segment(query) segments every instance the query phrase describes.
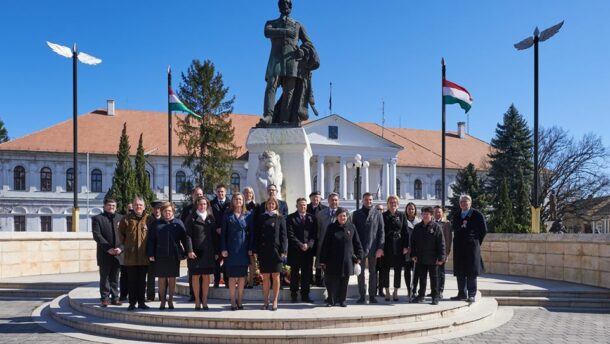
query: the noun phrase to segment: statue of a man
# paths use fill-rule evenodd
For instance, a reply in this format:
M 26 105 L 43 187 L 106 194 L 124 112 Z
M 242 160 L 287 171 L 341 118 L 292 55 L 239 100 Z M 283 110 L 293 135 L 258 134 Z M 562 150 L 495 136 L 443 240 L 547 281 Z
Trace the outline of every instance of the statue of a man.
M 292 0 L 279 0 L 278 5 L 281 14 L 280 18 L 266 22 L 264 31 L 265 37 L 271 40 L 271 51 L 266 71 L 265 78 L 267 84 L 265 92 L 263 120 L 264 123 L 297 123 L 308 118 L 307 109 L 308 105 L 314 105 L 311 87 L 311 71 L 319 67 L 319 59 L 316 51 L 302 24 L 290 17 L 292 6 Z M 276 105 L 275 97 L 278 86 L 282 86 L 282 95 Z

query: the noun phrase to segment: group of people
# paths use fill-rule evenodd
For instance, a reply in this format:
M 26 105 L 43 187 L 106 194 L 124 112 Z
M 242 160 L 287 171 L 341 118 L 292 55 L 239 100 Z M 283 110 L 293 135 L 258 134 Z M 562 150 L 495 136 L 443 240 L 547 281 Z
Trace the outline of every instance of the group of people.
M 458 282 L 458 295 L 450 299 L 475 301 L 477 277 L 482 270 L 480 247 L 486 232 L 485 220 L 480 212 L 472 208 L 470 196 L 464 195 L 460 198 L 461 213 L 450 223 L 445 221 L 442 207 L 423 208 L 419 219 L 415 204 L 408 203 L 404 212 L 399 210 L 399 199 L 395 196 L 388 197 L 386 212 L 381 205 L 374 207 L 372 194 L 366 192 L 362 198 L 362 207 L 351 214 L 339 204 L 339 194 L 331 193 L 328 197 L 328 206 L 321 204 L 321 195 L 317 192 L 296 201 L 296 212 L 289 214 L 287 204 L 277 197 L 277 186 L 267 186 L 268 199 L 256 204 L 253 188 L 247 187 L 240 193 L 235 191 L 229 201 L 224 184 L 215 188 L 216 197 L 210 201 L 199 187 L 193 190 L 191 205 L 184 208 L 179 219 L 172 203 L 153 202 L 151 214 L 146 214 L 144 201 L 138 196 L 133 201 L 131 210 L 125 217 L 116 213 L 116 202 L 112 199 L 104 199 L 104 213 L 93 217 L 93 236 L 97 244 L 97 260 L 99 265 L 101 306 L 121 305 L 121 296 L 128 295 L 129 310 L 150 308 L 144 302 L 154 300 L 155 277 L 158 281 L 160 309 L 172 309 L 181 260 L 187 259 L 190 290 L 196 310 L 208 310 L 208 295 L 213 276 L 213 287 L 219 287 L 221 279 L 229 290 L 231 310 L 242 310 L 244 289 L 253 284 L 257 268 L 262 277 L 263 309 L 277 310 L 283 265 L 289 265 L 291 301 L 313 302 L 309 296 L 311 284 L 327 287 L 326 306 L 345 306 L 350 275 L 358 275 L 359 303 L 377 303 L 377 292 L 388 301 L 399 301 L 398 294 L 403 274 L 410 302 L 424 303 L 428 275 L 430 279 L 432 304 L 437 304 L 441 300 L 445 282 L 444 267 L 453 244 L 454 272 Z M 393 292 L 390 294 L 390 270 L 393 270 Z M 119 273 L 121 273 L 121 293 L 119 293 Z M 365 272 L 368 267 L 368 289 Z

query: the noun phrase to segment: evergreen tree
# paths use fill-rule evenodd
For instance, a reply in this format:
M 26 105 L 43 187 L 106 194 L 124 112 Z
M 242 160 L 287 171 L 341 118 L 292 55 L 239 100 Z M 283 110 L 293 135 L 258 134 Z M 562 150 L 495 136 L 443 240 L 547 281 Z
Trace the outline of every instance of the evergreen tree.
M 517 197 L 514 208 L 514 217 L 516 225 L 516 230 L 521 233 L 528 233 L 531 229 L 531 205 L 529 199 L 529 191 L 527 187 L 527 183 L 524 177 L 523 172 L 519 168 L 517 179 L 518 177 L 519 185 L 517 192 Z
M 3 121 L 0 118 L 0 143 L 6 142 L 9 141 L 8 131 L 7 130 L 5 126 Z
M 461 210 L 459 203 L 459 199 L 462 194 L 468 194 L 472 199 L 472 207 L 480 211 L 481 211 L 484 215 L 487 207 L 487 202 L 482 178 L 478 176 L 475 166 L 471 162 L 463 169 L 458 171 L 455 183 L 451 187 L 454 195 L 450 199 L 450 211 L 448 217 L 451 220 L 460 214 Z
M 155 199 L 155 195 L 151 189 L 150 185 L 150 181 L 145 168 L 146 159 L 144 153 L 143 140 L 143 136 L 144 135 L 140 134 L 139 142 L 135 159 L 135 193 L 143 198 L 148 209 L 151 205 L 151 204 Z
M 125 214 L 127 210 L 127 205 L 132 202 L 135 195 L 135 179 L 129 154 L 131 148 L 129 143 L 129 139 L 127 135 L 126 123 L 125 122 L 120 139 L 119 148 L 117 154 L 117 162 L 113 178 L 113 182 L 111 187 L 107 194 L 107 196 L 115 199 L 117 203 L 117 213 Z
M 203 186 L 205 193 L 213 193 L 214 185 L 221 183 L 228 184 L 233 162 L 238 147 L 234 145 L 234 130 L 229 115 L 233 110 L 234 97 L 226 100 L 229 88 L 224 86 L 221 74 L 216 72 L 214 65 L 211 61 L 207 60 L 202 63 L 197 59 L 192 62 L 186 74 L 182 73 L 182 82 L 179 87 L 178 95 L 185 105 L 202 116 L 201 120 L 191 115 L 178 119 L 178 131 L 179 143 L 185 147 L 187 152 L 183 165 L 189 168 L 194 174 L 194 184 Z
M 498 204 L 494 210 L 494 213 L 492 217 L 491 226 L 493 232 L 506 232 L 510 233 L 515 231 L 515 222 L 513 214 L 513 208 L 512 203 L 510 199 L 508 186 L 508 182 L 505 180 L 503 180 L 498 197 Z
M 512 204 L 519 204 L 519 209 L 522 209 L 523 198 L 522 190 L 530 190 L 533 173 L 532 135 L 525 120 L 512 104 L 504 115 L 502 124 L 497 124 L 496 135 L 491 142 L 493 150 L 489 155 L 490 161 L 490 168 L 488 174 L 488 194 L 497 196 L 492 200 L 494 211 L 493 217 L 498 222 L 498 211 L 507 209 L 501 196 L 505 182 L 507 183 L 508 197 Z M 513 221 L 517 217 L 526 214 L 517 214 L 518 209 L 510 207 Z M 518 174 L 515 170 L 520 170 L 523 177 Z M 511 231 L 518 229 L 514 227 Z M 522 221 L 524 226 L 526 221 Z

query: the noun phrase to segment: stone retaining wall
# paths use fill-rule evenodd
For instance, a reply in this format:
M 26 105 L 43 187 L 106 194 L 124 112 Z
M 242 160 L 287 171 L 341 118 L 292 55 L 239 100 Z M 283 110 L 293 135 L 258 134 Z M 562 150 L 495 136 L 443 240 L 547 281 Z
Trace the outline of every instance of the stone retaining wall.
M 502 234 L 490 233 L 486 237 L 482 247 L 482 256 L 488 273 L 523 276 L 579 283 L 606 288 L 610 287 L 610 234 Z
M 96 244 L 90 232 L 77 233 L 57 232 L 42 233 L 20 232 L 0 232 L 0 278 L 27 276 L 46 274 L 69 273 L 97 271 L 96 252 Z

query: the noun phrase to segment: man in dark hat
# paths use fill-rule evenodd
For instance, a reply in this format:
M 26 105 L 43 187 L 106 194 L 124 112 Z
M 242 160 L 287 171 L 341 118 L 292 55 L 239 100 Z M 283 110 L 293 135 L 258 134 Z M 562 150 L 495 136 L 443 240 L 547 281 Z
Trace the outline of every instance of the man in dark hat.
M 310 202 L 307 206 L 307 213 L 311 214 L 316 217 L 318 211 L 319 211 L 328 207 L 324 205 L 321 202 L 321 195 L 319 191 L 313 191 L 309 196 Z

